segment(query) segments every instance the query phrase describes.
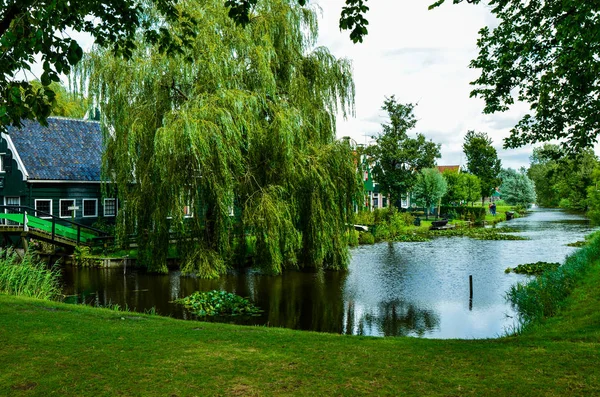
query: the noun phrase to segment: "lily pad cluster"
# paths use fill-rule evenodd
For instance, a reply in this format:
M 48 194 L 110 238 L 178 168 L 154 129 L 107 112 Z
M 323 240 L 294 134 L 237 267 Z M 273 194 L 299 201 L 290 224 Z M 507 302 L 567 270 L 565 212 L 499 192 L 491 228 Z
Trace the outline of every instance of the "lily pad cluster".
M 227 315 L 231 316 L 244 315 L 257 315 L 262 311 L 247 299 L 235 294 L 224 291 L 214 290 L 205 292 L 196 292 L 186 297 L 174 301 L 175 303 L 183 305 L 193 313 L 199 316 L 208 316 Z
M 505 273 L 513 272 L 518 274 L 535 275 L 539 275 L 543 273 L 548 270 L 554 270 L 558 268 L 562 264 L 555 262 L 547 262 L 540 261 L 533 263 L 521 264 L 513 268 L 508 267 L 505 271 Z

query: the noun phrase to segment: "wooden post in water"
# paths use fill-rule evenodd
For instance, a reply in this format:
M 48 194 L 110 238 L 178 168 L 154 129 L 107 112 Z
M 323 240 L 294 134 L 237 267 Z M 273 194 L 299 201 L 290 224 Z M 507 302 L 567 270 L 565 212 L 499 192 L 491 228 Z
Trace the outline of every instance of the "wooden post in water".
M 469 275 L 469 310 L 472 310 L 473 292 L 473 276 L 471 275 Z

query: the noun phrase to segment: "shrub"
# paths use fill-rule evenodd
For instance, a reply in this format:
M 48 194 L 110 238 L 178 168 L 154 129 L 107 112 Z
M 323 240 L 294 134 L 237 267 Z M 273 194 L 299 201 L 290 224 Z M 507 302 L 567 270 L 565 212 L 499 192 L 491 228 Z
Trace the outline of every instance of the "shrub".
M 442 206 L 439 211 L 443 214 L 448 214 L 453 213 L 453 219 L 458 219 L 465 220 L 478 223 L 482 222 L 485 218 L 486 212 L 486 208 L 482 207 L 478 207 L 460 206 L 456 207 L 452 206 Z
M 42 263 L 35 260 L 29 252 L 21 259 L 17 253 L 11 249 L 4 250 L 0 248 L 0 292 L 20 296 L 24 296 L 47 300 L 54 300 L 60 295 L 59 272 L 56 268 L 49 269 Z
M 570 209 L 572 205 L 570 200 L 565 198 L 562 198 L 559 203 L 559 207 L 562 208 L 566 209 Z
M 96 258 L 91 255 L 90 248 L 86 246 L 79 246 L 75 248 L 73 257 L 76 265 L 83 267 L 98 267 L 102 264 L 99 258 Z
M 453 209 L 452 209 L 448 211 L 447 211 L 446 215 L 448 220 L 454 220 L 459 218 L 459 216 L 457 212 Z
M 364 244 L 374 244 L 375 242 L 375 238 L 372 233 L 366 232 L 359 232 L 359 244 L 363 245 Z
M 373 236 L 376 242 L 377 241 L 384 241 L 389 239 L 391 235 L 389 226 L 386 222 L 383 222 L 376 224 L 374 228 L 373 229 Z
M 372 211 L 374 219 L 374 224 L 379 224 L 388 220 L 390 215 L 390 211 L 387 209 L 381 209 L 379 208 Z
M 369 211 L 359 211 L 359 212 L 355 214 L 354 222 L 357 224 L 364 225 L 371 225 L 375 224 L 373 212 Z
M 359 243 L 359 232 L 356 230 L 349 230 L 348 241 L 349 246 L 353 247 L 358 245 Z

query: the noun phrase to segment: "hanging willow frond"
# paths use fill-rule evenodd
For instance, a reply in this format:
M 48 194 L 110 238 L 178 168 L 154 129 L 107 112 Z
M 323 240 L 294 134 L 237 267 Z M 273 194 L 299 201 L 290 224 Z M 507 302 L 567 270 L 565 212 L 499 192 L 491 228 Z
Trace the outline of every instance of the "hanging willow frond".
M 199 20 L 195 42 L 184 54 L 167 56 L 141 40 L 130 60 L 114 58 L 108 51 L 96 50 L 87 56 L 77 76 L 101 108 L 105 134 L 104 175 L 116 185 L 120 200 L 126 203 L 126 211 L 121 211 L 118 224 L 120 234 L 135 233 L 138 237 L 140 261 L 153 271 L 165 271 L 169 240 L 175 239 L 184 272 L 214 277 L 226 271 L 226 267 L 250 261 L 264 271 L 276 274 L 287 268 L 303 267 L 345 269 L 348 259 L 346 233 L 352 214 L 352 205 L 358 186 L 350 148 L 335 141 L 335 115 L 340 110 L 344 115 L 353 113 L 354 89 L 350 62 L 334 58 L 325 47 L 314 48 L 318 23 L 314 11 L 298 6 L 297 1 L 275 0 L 260 2 L 246 28 L 237 27 L 227 15 L 221 0 L 182 1 L 177 4 Z M 255 242 L 254 253 L 248 258 L 247 236 Z M 194 217 L 187 217 L 183 209 L 189 207 Z M 168 28 L 178 30 L 177 23 L 172 23 Z M 230 216 L 233 207 L 237 216 Z

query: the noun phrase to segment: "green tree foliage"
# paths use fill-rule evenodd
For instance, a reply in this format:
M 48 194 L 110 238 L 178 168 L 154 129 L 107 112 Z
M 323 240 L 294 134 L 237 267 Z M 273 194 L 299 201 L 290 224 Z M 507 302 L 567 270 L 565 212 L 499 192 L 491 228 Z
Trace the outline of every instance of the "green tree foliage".
M 594 185 L 592 174 L 599 163 L 598 159 L 591 149 L 586 149 L 575 155 L 556 145 L 548 144 L 534 150 L 528 175 L 534 182 L 536 187 L 537 201 L 540 206 L 548 206 L 553 207 L 560 206 L 571 210 L 585 211 L 588 207 L 588 195 L 590 186 Z
M 368 0 L 345 0 L 345 4 L 342 9 L 339 24 L 340 30 L 350 30 L 350 37 L 354 43 L 361 42 L 368 33 L 367 26 L 368 22 L 364 16 L 370 8 L 366 5 Z M 251 21 L 251 15 L 259 0 L 225 0 L 225 6 L 229 8 L 229 16 L 240 25 L 245 26 Z M 297 0 L 299 5 L 304 6 L 309 1 L 307 0 Z
M 600 164 L 593 171 L 591 177 L 593 182 L 587 187 L 588 201 L 588 212 L 587 214 L 596 225 L 600 223 Z
M 502 183 L 500 187 L 500 191 L 502 195 L 503 200 L 510 205 L 520 205 L 526 207 L 526 208 L 536 201 L 536 195 L 533 181 L 527 176 L 525 168 L 518 171 L 508 168 L 501 171 L 500 176 Z
M 480 181 L 482 203 L 485 197 L 490 197 L 494 190 L 500 183 L 498 176 L 501 170 L 501 162 L 498 158 L 496 149 L 492 145 L 492 141 L 485 132 L 476 132 L 470 129 L 467 133 L 464 139 L 463 150 L 467 158 L 467 168 L 469 172 L 479 177 Z
M 157 44 L 162 51 L 170 53 L 181 51 L 190 39 L 192 20 L 175 8 L 173 0 L 151 0 L 139 2 L 134 0 L 84 1 L 50 0 L 0 0 L 0 129 L 7 125 L 21 126 L 21 119 L 36 119 L 43 124 L 52 112 L 57 93 L 51 87 L 51 82 L 60 82 L 60 74 L 66 74 L 82 59 L 83 51 L 79 44 L 69 36 L 67 30 L 90 33 L 94 38 L 97 45 L 109 47 L 116 54 L 130 56 L 134 49 L 134 37 L 139 27 L 143 28 L 146 41 Z M 142 17 L 147 9 L 152 6 L 161 17 L 160 23 L 152 23 Z M 41 56 L 43 71 L 40 76 L 33 76 L 30 71 L 36 55 Z M 179 20 L 180 28 L 176 33 L 165 29 L 162 23 Z M 33 77 L 39 77 L 41 85 L 34 85 L 28 82 Z M 25 76 L 18 78 L 17 72 L 23 72 Z
M 447 183 L 447 192 L 442 198 L 442 204 L 447 205 L 456 205 L 462 202 L 472 203 L 480 198 L 481 188 L 479 179 L 477 176 L 463 172 L 459 173 L 448 170 L 442 174 Z
M 193 18 L 176 6 L 179 0 L 110 0 L 106 1 L 88 0 L 84 1 L 52 0 L 0 0 L 0 115 L 0 130 L 9 125 L 21 126 L 21 119 L 36 119 L 45 126 L 47 117 L 51 114 L 56 94 L 49 84 L 60 81 L 60 74 L 67 74 L 82 58 L 83 52 L 78 42 L 70 37 L 68 30 L 91 33 L 97 45 L 109 48 L 116 54 L 129 58 L 135 49 L 135 36 L 141 27 L 146 42 L 153 44 L 163 52 L 169 54 L 181 54 L 193 39 L 195 24 L 204 23 L 205 14 Z M 362 42 L 367 30 L 368 21 L 363 17 L 369 9 L 366 5 L 367 0 L 346 0 L 340 19 L 340 29 L 349 30 L 353 42 Z M 234 22 L 245 27 L 249 22 L 261 23 L 255 18 L 258 14 L 257 0 L 225 0 L 224 5 L 229 11 L 229 15 Z M 30 68 L 37 54 L 42 58 L 43 72 L 40 77 L 31 75 Z M 34 86 L 27 81 L 33 77 L 40 78 L 42 85 Z M 178 19 L 179 28 L 175 31 L 168 29 L 169 24 Z M 154 12 L 159 18 L 150 20 L 144 16 Z M 297 0 L 298 4 L 304 6 L 308 0 Z M 26 74 L 22 78 L 14 77 L 20 72 Z
M 61 83 L 52 82 L 48 87 L 55 93 L 52 103 L 51 115 L 56 116 L 72 118 L 83 118 L 88 110 L 89 110 L 88 101 L 79 94 L 70 91 Z M 41 82 L 35 80 L 30 83 L 34 90 L 39 90 L 43 89 Z
M 447 190 L 448 185 L 443 175 L 435 168 L 426 168 L 419 173 L 413 191 L 416 199 L 424 204 L 425 208 L 429 209 L 432 204 L 437 204 L 439 200 L 443 197 Z M 428 209 L 426 212 L 426 218 L 428 218 Z
M 545 144 L 544 146 L 534 148 L 532 156 L 530 158 L 530 166 L 527 172 L 529 177 L 534 183 L 537 200 L 537 204 L 542 207 L 558 207 L 560 199 L 554 185 L 555 175 L 559 176 L 559 165 L 558 161 L 562 156 L 559 146 L 551 144 Z
M 480 30 L 480 37 L 478 41 L 479 56 L 471 62 L 471 67 L 481 69 L 481 76 L 472 83 L 477 87 L 470 94 L 484 98 L 486 105 L 483 112 L 490 113 L 507 110 L 514 102 L 515 98 L 530 104 L 530 112 L 522 118 L 505 141 L 505 147 L 518 147 L 526 144 L 557 139 L 564 140 L 567 151 L 576 152 L 595 143 L 600 130 L 600 121 L 597 116 L 600 111 L 598 97 L 600 93 L 600 61 L 599 52 L 600 38 L 597 33 L 600 29 L 600 20 L 597 1 L 548 1 L 536 0 L 525 2 L 518 0 L 495 0 L 490 2 L 492 13 L 499 22 L 496 28 L 486 27 Z M 438 0 L 430 8 L 438 6 L 445 0 Z M 479 3 L 481 0 L 466 0 L 470 3 Z M 463 0 L 452 0 L 457 4 Z
M 465 179 L 462 174 L 451 170 L 447 170 L 442 174 L 447 184 L 447 190 L 446 194 L 442 198 L 442 204 L 447 205 L 455 205 L 466 199 L 466 195 L 464 183 Z
M 230 19 L 220 0 L 204 2 L 182 2 L 177 9 L 203 21 L 195 33 L 196 38 L 186 53 L 165 55 L 158 46 L 139 40 L 129 59 L 115 57 L 111 51 L 97 50 L 83 64 L 78 78 L 89 83 L 89 92 L 101 107 L 107 147 L 104 159 L 104 173 L 115 181 L 122 205 L 118 221 L 120 235 L 136 231 L 140 246 L 140 261 L 154 271 L 165 271 L 168 237 L 179 236 L 183 271 L 210 277 L 223 273 L 227 265 L 247 261 L 247 233 L 255 239 L 254 265 L 270 273 L 279 273 L 285 268 L 309 267 L 331 269 L 345 269 L 348 259 L 346 225 L 351 221 L 353 201 L 359 189 L 350 145 L 335 141 L 335 114 L 353 110 L 354 88 L 349 61 L 335 59 L 325 47 L 314 48 L 317 31 L 316 15 L 313 11 L 286 0 L 261 1 L 254 10 L 253 22 L 242 29 Z M 175 33 L 182 28 L 176 20 L 164 26 Z M 184 219 L 186 205 L 193 208 L 193 217 Z M 233 208 L 239 217 L 229 216 Z
M 425 136 L 418 133 L 415 139 L 408 136 L 408 131 L 415 127 L 416 121 L 413 111 L 415 105 L 398 103 L 394 96 L 385 99 L 382 109 L 387 111 L 390 121 L 386 124 L 382 124 L 383 131 L 375 138 L 376 144 L 367 148 L 369 159 L 374 165 L 372 171 L 375 180 L 379 185 L 383 193 L 390 196 L 390 201 L 392 205 L 411 190 L 417 179 L 418 172 L 425 168 L 432 168 L 435 164 L 435 159 L 441 157 L 440 150 L 440 145 L 426 140 Z
M 480 179 L 476 175 L 463 173 L 461 178 L 464 178 L 463 183 L 465 193 L 466 197 L 465 200 L 473 205 L 475 201 L 477 201 L 481 196 L 481 184 Z
M 486 27 L 480 30 L 478 58 L 472 61 L 471 67 L 481 69 L 481 76 L 472 83 L 476 86 L 471 95 L 481 97 L 487 102 L 483 112 L 488 113 L 507 110 L 516 98 L 530 104 L 530 113 L 526 114 L 513 129 L 505 142 L 505 147 L 518 147 L 526 144 L 555 139 L 564 140 L 566 149 L 576 151 L 593 145 L 600 131 L 600 120 L 597 116 L 600 110 L 600 61 L 599 52 L 600 38 L 597 33 L 600 29 L 600 20 L 597 1 L 548 1 L 536 0 L 525 3 L 517 0 L 492 1 L 492 12 L 499 21 L 498 26 L 492 30 Z

